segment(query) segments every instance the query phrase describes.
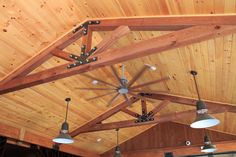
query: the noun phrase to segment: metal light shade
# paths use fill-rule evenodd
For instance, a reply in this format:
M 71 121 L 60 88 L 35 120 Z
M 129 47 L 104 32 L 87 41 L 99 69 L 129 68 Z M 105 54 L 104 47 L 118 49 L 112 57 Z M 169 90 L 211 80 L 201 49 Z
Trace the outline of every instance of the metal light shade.
M 74 141 L 70 135 L 66 133 L 60 133 L 58 137 L 57 135 L 57 137 L 53 139 L 53 142 L 64 144 L 70 144 L 74 142 Z
M 219 124 L 220 122 L 219 120 L 206 113 L 202 114 L 197 114 L 197 116 L 193 123 L 190 126 L 193 128 L 207 128 L 212 127 Z
M 70 144 L 74 142 L 73 138 L 68 134 L 69 126 L 67 122 L 64 122 L 61 127 L 61 130 L 59 136 L 57 136 L 57 137 L 53 139 L 53 142 L 64 144 Z
M 209 144 L 211 145 L 204 145 L 201 150 L 201 152 L 207 153 L 211 153 L 216 151 L 217 150 L 215 145 Z
M 205 103 L 203 101 L 199 100 L 198 102 L 197 100 L 197 116 L 193 123 L 190 126 L 193 128 L 208 128 L 219 124 L 220 122 L 220 121 L 207 113 L 207 109 Z
M 121 153 L 120 148 L 119 146 L 116 146 L 115 151 L 114 157 L 121 157 Z
M 203 147 L 201 148 L 201 152 L 207 153 L 211 153 L 216 151 L 217 150 L 215 145 L 212 144 L 208 136 L 205 136 L 204 139 L 204 143 L 205 143 Z

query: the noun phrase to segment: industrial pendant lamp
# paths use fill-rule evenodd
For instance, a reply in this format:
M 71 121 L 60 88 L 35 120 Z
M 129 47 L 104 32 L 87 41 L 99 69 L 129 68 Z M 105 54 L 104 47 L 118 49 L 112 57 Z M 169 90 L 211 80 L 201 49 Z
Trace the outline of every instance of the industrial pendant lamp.
M 208 110 L 205 103 L 201 100 L 196 80 L 195 76 L 196 78 L 197 73 L 196 71 L 192 71 L 190 72 L 193 76 L 195 85 L 197 94 L 198 96 L 198 100 L 196 104 L 197 110 L 197 114 L 196 118 L 192 124 L 190 126 L 193 128 L 206 128 L 214 126 L 219 124 L 220 122 L 220 121 L 207 113 L 208 111 Z
M 212 153 L 216 151 L 217 150 L 215 145 L 212 144 L 208 135 L 207 134 L 205 130 L 204 142 L 204 146 L 201 147 L 201 152 L 208 153 Z
M 67 123 L 67 119 L 68 111 L 69 103 L 71 100 L 70 98 L 66 98 L 65 101 L 67 102 L 67 106 L 66 111 L 65 120 L 62 124 L 59 136 L 57 136 L 57 137 L 53 139 L 53 142 L 64 144 L 70 144 L 74 142 L 74 141 L 70 135 L 68 134 L 69 130 L 69 124 Z
M 117 145 L 115 149 L 115 152 L 114 157 L 121 157 L 121 152 L 119 144 L 119 139 L 118 135 L 119 129 L 116 129 L 117 135 Z

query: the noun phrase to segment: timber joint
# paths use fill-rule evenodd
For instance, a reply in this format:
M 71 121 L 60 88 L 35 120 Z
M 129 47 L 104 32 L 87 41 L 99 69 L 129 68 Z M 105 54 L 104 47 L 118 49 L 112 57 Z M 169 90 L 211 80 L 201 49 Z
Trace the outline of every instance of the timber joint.
M 74 55 L 75 54 L 71 54 L 68 56 L 76 61 L 77 62 L 72 63 L 74 64 L 69 64 L 67 67 L 67 69 L 73 68 L 81 65 L 90 63 L 96 61 L 97 61 L 97 57 L 89 58 L 88 57 L 92 55 L 97 49 L 97 47 L 93 47 L 90 51 L 86 53 L 83 51 L 81 52 L 80 56 Z M 83 50 L 85 48 L 85 45 L 83 45 L 81 49 Z
M 72 32 L 75 33 L 79 31 L 79 30 L 83 28 L 83 35 L 86 35 L 88 30 L 88 26 L 91 25 L 95 25 L 100 24 L 100 21 L 99 20 L 95 20 L 95 22 L 93 19 L 92 21 L 88 21 L 82 24 L 75 28 Z
M 145 122 L 152 121 L 155 119 L 151 116 L 148 115 L 150 114 L 143 114 L 139 116 L 138 115 L 137 121 L 136 119 L 135 123 L 140 123 Z

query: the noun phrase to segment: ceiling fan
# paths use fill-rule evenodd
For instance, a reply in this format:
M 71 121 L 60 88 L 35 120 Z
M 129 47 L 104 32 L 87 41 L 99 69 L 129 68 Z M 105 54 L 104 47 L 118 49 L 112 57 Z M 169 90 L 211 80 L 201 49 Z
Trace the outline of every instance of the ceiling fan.
M 122 73 L 121 78 L 118 74 L 114 66 L 110 66 L 113 74 L 115 77 L 117 81 L 117 84 L 113 84 L 105 81 L 101 79 L 96 78 L 87 74 L 82 74 L 86 77 L 104 84 L 105 85 L 109 86 L 111 88 L 77 88 L 75 89 L 84 90 L 102 90 L 111 91 L 111 92 L 87 99 L 88 101 L 103 97 L 109 95 L 115 94 L 116 95 L 112 97 L 108 103 L 107 106 L 111 106 L 119 97 L 119 96 L 123 96 L 125 100 L 129 103 L 129 99 L 128 95 L 130 95 L 138 97 L 141 99 L 145 99 L 138 93 L 149 93 L 147 92 L 154 93 L 160 93 L 165 92 L 167 91 L 144 90 L 140 89 L 143 87 L 158 83 L 169 80 L 170 78 L 169 76 L 159 79 L 147 82 L 142 84 L 136 85 L 133 84 L 143 75 L 145 71 L 149 69 L 153 71 L 157 70 L 156 69 L 156 67 L 148 64 L 145 64 L 135 76 L 129 81 L 125 76 L 125 67 L 126 66 L 122 65 Z

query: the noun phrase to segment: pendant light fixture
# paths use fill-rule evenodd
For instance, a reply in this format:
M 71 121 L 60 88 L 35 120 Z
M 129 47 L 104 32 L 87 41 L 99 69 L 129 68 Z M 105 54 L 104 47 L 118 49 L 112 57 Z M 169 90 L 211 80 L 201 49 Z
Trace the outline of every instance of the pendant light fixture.
M 196 79 L 197 72 L 196 71 L 192 71 L 190 72 L 193 76 L 195 85 L 197 94 L 198 96 L 198 100 L 196 104 L 197 110 L 197 114 L 196 118 L 192 124 L 190 126 L 193 128 L 206 128 L 214 126 L 219 124 L 220 122 L 220 121 L 207 113 L 208 111 L 208 110 L 205 103 L 201 100 Z
M 119 139 L 118 132 L 119 134 L 119 129 L 116 129 L 117 135 L 117 146 L 115 148 L 115 152 L 114 157 L 121 157 L 121 152 L 119 144 Z
M 74 142 L 74 141 L 70 135 L 68 134 L 69 130 L 69 124 L 67 123 L 67 119 L 68 111 L 69 103 L 71 100 L 70 98 L 66 98 L 65 100 L 67 104 L 66 111 L 65 120 L 62 124 L 59 136 L 57 136 L 57 137 L 53 139 L 53 142 L 64 144 L 70 144 Z
M 211 144 L 213 143 L 211 142 L 209 137 L 207 133 L 206 134 L 206 129 L 205 131 L 204 142 L 204 146 L 201 147 L 201 152 L 208 153 L 212 153 L 216 151 L 217 150 L 215 145 Z

